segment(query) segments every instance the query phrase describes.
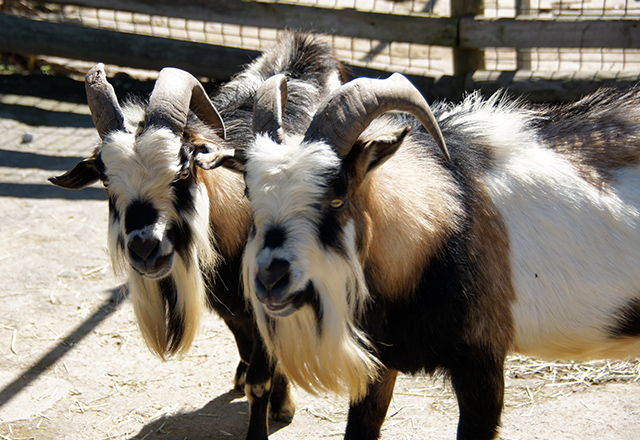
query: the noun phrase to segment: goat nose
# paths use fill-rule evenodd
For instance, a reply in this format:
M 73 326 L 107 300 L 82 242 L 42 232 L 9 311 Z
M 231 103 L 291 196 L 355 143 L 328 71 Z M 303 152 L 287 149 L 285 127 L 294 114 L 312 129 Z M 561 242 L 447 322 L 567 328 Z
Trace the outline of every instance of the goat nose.
M 129 242 L 128 247 L 130 253 L 144 261 L 152 254 L 159 244 L 159 240 L 155 238 L 143 239 L 138 236 L 134 236 L 132 240 Z
M 257 279 L 262 285 L 266 291 L 271 291 L 280 287 L 284 287 L 289 279 L 289 274 L 290 264 L 288 261 L 280 259 L 274 259 L 269 265 L 268 267 L 259 267 L 257 275 Z

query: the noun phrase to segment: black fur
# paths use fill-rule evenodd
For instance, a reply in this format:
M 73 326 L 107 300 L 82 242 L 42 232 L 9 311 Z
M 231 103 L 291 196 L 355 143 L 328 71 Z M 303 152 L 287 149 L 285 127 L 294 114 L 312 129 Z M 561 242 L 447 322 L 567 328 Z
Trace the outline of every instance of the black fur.
M 331 47 L 307 34 L 288 32 L 269 50 L 214 94 L 212 101 L 225 122 L 226 136 L 224 141 L 190 111 L 187 119 L 180 156 L 180 167 L 171 186 L 174 199 L 174 208 L 181 220 L 174 220 L 168 226 L 168 238 L 187 265 L 192 264 L 190 249 L 196 236 L 188 220 L 196 208 L 193 191 L 197 182 L 193 156 L 197 149 L 196 143 L 204 140 L 216 148 L 230 148 L 240 151 L 252 142 L 252 117 L 254 96 L 261 82 L 276 74 L 283 73 L 289 78 L 288 104 L 283 119 L 283 128 L 289 134 L 303 134 L 310 121 L 315 104 L 329 91 L 327 87 L 341 77 L 343 66 L 335 57 Z M 217 250 L 222 257 L 219 265 L 202 273 L 206 289 L 208 305 L 220 315 L 234 335 L 241 359 L 236 372 L 236 388 L 243 389 L 244 376 L 248 385 L 264 385 L 271 379 L 273 387 L 261 396 L 250 396 L 250 420 L 247 439 L 266 440 L 268 435 L 267 416 L 269 410 L 280 417 L 290 417 L 289 382 L 285 375 L 276 370 L 276 361 L 269 357 L 260 337 L 251 311 L 245 303 L 240 283 L 242 248 L 223 253 L 221 245 Z M 168 353 L 178 351 L 185 331 L 185 323 L 178 308 L 178 294 L 174 280 L 169 275 L 157 281 L 164 303 L 167 328 Z M 100 179 L 107 186 L 108 171 L 101 159 L 99 146 L 93 156 L 83 161 L 64 175 L 50 179 L 54 184 L 67 188 L 79 189 Z M 109 194 L 109 213 L 112 226 L 125 221 L 125 231 L 130 232 L 152 223 L 159 215 L 151 200 L 134 202 L 124 213 L 119 211 L 113 195 Z M 122 233 L 116 239 L 117 252 L 124 253 L 126 244 Z M 135 99 L 129 104 L 144 109 L 145 103 Z M 274 234 L 272 238 L 273 245 L 286 238 Z M 136 134 L 145 129 L 141 120 Z M 211 238 L 217 233 L 211 225 Z M 239 208 L 231 205 L 230 210 Z
M 275 226 L 267 231 L 266 235 L 265 233 L 264 247 L 274 249 L 279 247 L 286 241 L 287 235 L 286 230 L 281 227 Z
M 289 382 L 286 376 L 275 369 L 274 360 L 269 357 L 260 337 L 251 311 L 245 301 L 240 284 L 241 264 L 241 251 L 234 255 L 222 255 L 224 261 L 215 271 L 203 274 L 208 294 L 208 303 L 223 319 L 234 335 L 241 359 L 236 372 L 237 379 L 246 374 L 246 384 L 260 384 L 271 378 L 272 384 L 271 393 L 259 398 L 255 396 L 251 397 L 251 412 L 247 439 L 267 439 L 266 421 L 267 407 L 270 403 L 272 413 L 277 414 L 287 401 Z M 288 134 L 303 134 L 311 118 L 310 111 L 326 91 L 327 78 L 341 72 L 342 66 L 333 54 L 331 47 L 306 34 L 288 33 L 269 51 L 249 67 L 248 71 L 264 80 L 277 73 L 285 73 L 289 79 L 287 107 L 283 116 L 283 128 Z M 226 138 L 220 146 L 240 150 L 250 145 L 253 137 L 251 127 L 254 95 L 257 89 L 255 82 L 243 80 L 243 72 L 213 95 L 212 101 L 221 114 L 226 126 Z M 180 209 L 193 209 L 189 190 L 190 178 L 174 182 L 176 201 Z M 191 114 L 187 129 L 215 139 L 207 128 Z M 274 231 L 269 238 L 269 244 L 275 248 L 286 239 L 286 235 Z M 180 246 L 181 234 L 176 231 L 176 246 Z M 186 151 L 194 151 L 196 146 L 186 145 Z M 315 87 L 315 94 L 309 92 L 309 83 Z M 255 234 L 253 227 L 250 233 Z
M 322 213 L 318 227 L 318 234 L 320 242 L 324 245 L 331 248 L 344 255 L 345 251 L 343 247 L 342 230 L 345 217 L 345 212 L 348 202 L 348 182 L 346 170 L 342 168 L 335 171 L 335 175 L 325 176 L 327 179 L 327 190 L 320 208 Z M 339 207 L 334 207 L 330 204 L 335 200 L 339 200 L 343 202 Z
M 167 321 L 167 325 L 169 329 L 168 333 L 169 339 L 167 343 L 170 350 L 177 350 L 180 343 L 180 338 L 176 336 L 183 334 L 184 328 L 184 323 L 183 318 L 177 307 L 177 296 L 175 283 L 172 277 L 170 276 L 161 279 L 158 283 L 165 305 L 165 313 Z
M 146 226 L 153 224 L 158 219 L 158 211 L 151 202 L 138 200 L 131 203 L 127 208 L 125 212 L 124 228 L 127 233 L 130 233 L 135 230 L 141 229 Z
M 640 298 L 635 298 L 629 302 L 626 306 L 622 307 L 616 315 L 618 316 L 618 320 L 611 326 L 610 333 L 612 338 L 636 337 L 640 336 Z

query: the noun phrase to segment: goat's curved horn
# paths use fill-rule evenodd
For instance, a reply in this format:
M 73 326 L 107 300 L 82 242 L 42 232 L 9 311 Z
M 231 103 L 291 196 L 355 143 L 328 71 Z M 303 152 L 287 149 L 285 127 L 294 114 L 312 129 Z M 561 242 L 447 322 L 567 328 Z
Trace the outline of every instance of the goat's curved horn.
M 254 108 L 252 124 L 252 129 L 254 134 L 267 133 L 278 143 L 282 143 L 284 139 L 284 134 L 282 126 L 283 121 L 282 119 L 287 99 L 287 82 L 285 74 L 277 74 L 267 79 L 260 87 L 256 93 L 254 104 Z
M 125 128 L 124 117 L 123 113 L 112 85 L 107 81 L 103 63 L 99 63 L 89 70 L 85 79 L 85 86 L 88 103 L 93 121 L 96 128 L 101 139 L 108 133 L 112 131 L 121 130 Z
M 225 128 L 221 117 L 205 91 L 199 80 L 189 73 L 183 70 L 175 68 L 163 68 L 159 74 L 149 100 L 145 122 L 147 126 L 154 125 L 166 127 L 177 133 L 182 133 L 186 125 L 188 112 L 190 108 L 203 122 L 216 131 L 223 139 L 225 135 Z
M 449 153 L 437 122 L 426 101 L 422 95 L 407 78 L 400 74 L 396 73 L 384 80 L 364 78 L 358 78 L 342 86 L 328 96 L 316 113 L 305 135 L 305 140 L 318 139 L 325 139 L 333 146 L 341 157 L 345 157 L 360 135 L 376 117 L 388 111 L 402 111 L 410 113 L 420 121 L 434 139 L 442 152 L 446 160 L 449 160 Z

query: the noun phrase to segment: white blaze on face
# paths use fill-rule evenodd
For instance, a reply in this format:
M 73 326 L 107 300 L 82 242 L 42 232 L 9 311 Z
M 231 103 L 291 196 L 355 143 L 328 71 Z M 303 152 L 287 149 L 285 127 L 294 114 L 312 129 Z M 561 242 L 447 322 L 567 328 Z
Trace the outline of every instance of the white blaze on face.
M 180 204 L 173 187 L 173 183 L 181 169 L 180 156 L 181 138 L 168 129 L 153 129 L 144 132 L 137 136 L 133 133 L 117 132 L 105 138 L 100 152 L 109 184 L 108 191 L 110 200 L 117 215 L 111 214 L 109 226 L 109 247 L 114 269 L 127 273 L 131 297 L 138 323 L 147 343 L 152 350 L 161 356 L 166 354 L 168 341 L 175 336 L 181 340 L 176 351 L 184 351 L 189 347 L 197 331 L 205 302 L 204 285 L 201 274 L 204 265 L 214 265 L 218 257 L 211 244 L 208 222 L 209 202 L 206 190 L 200 185 L 194 184 L 190 192 L 193 206 L 183 210 L 177 208 Z M 159 240 L 159 256 L 171 256 L 166 272 L 161 273 L 162 280 L 170 276 L 175 291 L 177 312 L 182 322 L 182 334 L 171 336 L 167 327 L 167 306 L 160 287 L 160 279 L 142 275 L 131 267 L 127 249 L 128 240 L 135 236 L 153 237 Z M 157 218 L 151 223 L 132 231 L 125 231 L 125 214 L 133 202 L 146 202 L 157 211 Z M 167 234 L 172 226 L 181 223 L 190 225 L 191 240 L 180 256 Z
M 362 306 L 368 297 L 363 273 L 357 257 L 354 222 L 348 219 L 340 232 L 340 250 L 320 242 L 319 227 L 322 217 L 328 176 L 335 174 L 340 165 L 340 160 L 328 146 L 322 143 L 300 144 L 296 142 L 280 145 L 263 136 L 259 136 L 254 147 L 248 154 L 246 169 L 246 179 L 256 235 L 250 237 L 245 253 L 243 272 L 247 295 L 253 306 L 261 333 L 271 353 L 280 361 L 288 376 L 299 385 L 309 391 L 329 391 L 350 395 L 355 401 L 364 394 L 367 385 L 378 372 L 379 363 L 371 353 L 367 339 L 355 323 Z M 297 295 L 310 290 L 315 297 L 294 311 L 289 310 L 286 316 L 270 313 L 257 296 L 255 282 L 259 267 L 267 267 L 275 259 L 285 260 L 291 265 L 286 295 Z M 264 246 L 266 232 L 275 227 L 280 228 L 285 236 L 282 243 L 272 247 Z

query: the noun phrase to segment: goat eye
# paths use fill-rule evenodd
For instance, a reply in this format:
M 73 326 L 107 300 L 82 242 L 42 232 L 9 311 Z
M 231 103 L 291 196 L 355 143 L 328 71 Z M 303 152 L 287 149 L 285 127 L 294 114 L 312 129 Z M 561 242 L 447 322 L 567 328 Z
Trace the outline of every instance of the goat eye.
M 341 208 L 344 204 L 344 200 L 340 199 L 335 199 L 331 201 L 329 205 L 332 209 L 337 209 Z
M 103 179 L 102 182 L 103 186 L 106 188 L 110 187 L 109 186 L 109 181 L 107 179 Z
M 183 180 L 189 177 L 190 173 L 190 171 L 187 167 L 187 169 L 182 170 L 178 176 L 179 179 L 182 180 Z

